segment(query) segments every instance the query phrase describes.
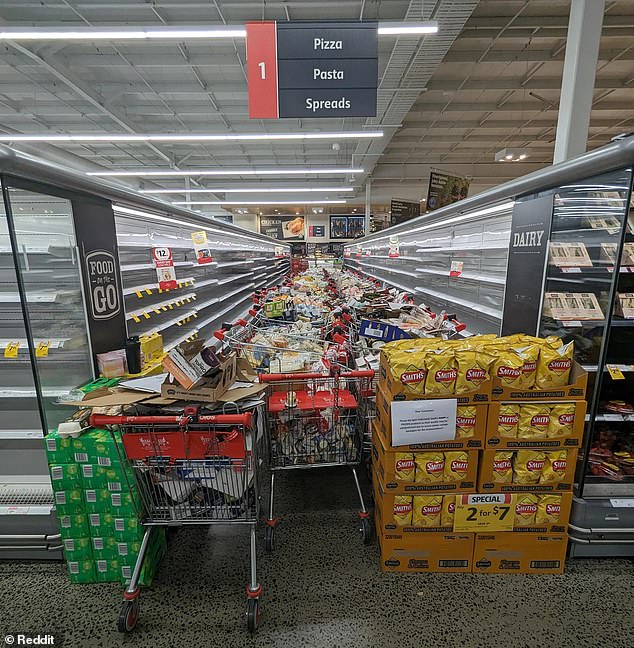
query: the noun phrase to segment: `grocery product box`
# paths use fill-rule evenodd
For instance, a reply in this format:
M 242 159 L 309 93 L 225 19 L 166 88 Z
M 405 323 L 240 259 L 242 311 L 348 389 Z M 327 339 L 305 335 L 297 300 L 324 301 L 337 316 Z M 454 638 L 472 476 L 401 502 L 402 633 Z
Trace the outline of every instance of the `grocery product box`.
M 487 425 L 488 405 L 484 404 L 457 405 L 456 438 L 452 440 L 424 443 L 419 443 L 396 446 L 392 446 L 392 424 L 391 409 L 392 403 L 382 389 L 378 387 L 376 395 L 376 428 L 386 447 L 397 447 L 401 450 L 418 450 L 431 448 L 448 449 L 454 449 L 469 448 L 474 449 L 483 448 Z
M 399 539 L 408 536 L 442 532 L 453 533 L 453 518 L 455 507 L 456 494 L 399 495 L 386 490 L 376 472 L 373 476 L 374 504 L 376 532 L 387 539 Z
M 478 477 L 478 492 L 563 492 L 572 491 L 576 466 L 578 450 L 572 448 L 551 450 L 533 449 L 511 450 L 486 450 L 481 453 Z
M 411 338 L 410 334 L 397 326 L 383 321 L 368 319 L 361 319 L 359 326 L 359 335 L 370 339 L 374 341 L 379 341 L 388 342 L 396 340 Z
M 376 424 L 373 424 L 373 433 L 372 442 L 374 467 L 386 490 L 396 494 L 458 492 L 475 492 L 478 463 L 478 450 L 461 450 L 451 451 L 433 450 L 414 452 L 402 452 L 387 448 L 376 430 Z
M 107 535 L 113 535 L 114 531 L 114 525 L 115 519 L 112 513 L 104 512 L 88 513 L 87 516 L 91 536 L 96 537 L 101 537 Z
M 205 403 L 214 403 L 229 389 L 236 379 L 236 353 L 230 353 L 218 366 L 219 372 L 211 378 L 203 378 L 199 384 L 191 383 L 191 388 L 186 388 L 179 381 L 184 378 L 177 376 L 173 379 L 168 375 L 161 387 L 161 397 L 179 400 L 198 401 Z M 162 364 L 171 375 L 173 370 L 165 366 L 165 359 Z
M 547 449 L 577 447 L 581 445 L 585 425 L 586 401 L 530 402 L 493 402 L 489 407 L 486 431 L 486 447 L 498 449 L 542 448 Z
M 605 317 L 595 294 L 591 292 L 585 293 L 576 293 L 546 292 L 544 295 L 543 312 L 545 316 L 561 321 L 588 320 L 601 320 Z
M 451 398 L 457 399 L 458 404 L 479 403 L 488 403 L 491 399 L 492 379 L 482 380 L 473 390 L 456 393 L 436 394 L 437 393 L 420 394 L 406 386 L 414 381 L 425 380 L 426 372 L 414 371 L 402 375 L 401 380 L 394 377 L 389 361 L 385 353 L 381 353 L 378 385 L 383 391 L 387 400 L 392 401 L 428 399 Z M 457 369 L 450 369 L 451 377 L 455 383 L 457 374 Z
M 151 585 L 158 566 L 160 562 L 167 550 L 167 543 L 165 529 L 159 528 L 154 528 L 148 544 L 148 548 L 144 558 L 139 579 L 139 584 L 146 587 Z M 126 586 L 130 581 L 136 560 L 134 561 L 125 558 L 119 557 L 119 561 L 121 582 Z
M 492 397 L 493 401 L 509 401 L 513 400 L 526 401 L 581 400 L 585 399 L 588 377 L 588 373 L 575 361 L 573 361 L 569 377 L 569 384 L 564 386 L 547 390 L 539 390 L 535 389 L 527 390 L 522 390 L 504 385 L 500 378 L 494 376 L 492 382 Z
M 592 262 L 585 244 L 581 242 L 567 243 L 569 242 L 555 242 L 551 241 L 549 245 L 549 262 L 553 265 L 560 267 L 592 267 Z
M 138 515 L 142 510 L 141 499 L 136 491 L 126 492 L 112 492 L 106 489 L 88 489 L 84 491 L 84 496 L 86 504 L 86 509 L 88 513 L 109 512 L 116 516 L 131 516 Z
M 144 528 L 139 520 L 138 516 L 117 516 L 111 518 L 112 534 L 119 542 L 137 541 L 143 538 Z
M 62 490 L 66 490 L 81 489 L 81 477 L 79 467 L 76 463 L 64 463 L 60 464 L 53 464 L 49 465 L 49 469 L 53 491 Z
M 385 572 L 403 572 L 416 573 L 425 572 L 468 573 L 472 571 L 474 543 L 474 533 L 446 533 L 438 532 L 391 540 L 379 535 L 380 559 L 381 570 Z
M 573 493 L 517 493 L 513 495 L 513 503 L 515 519 L 513 533 L 567 533 L 568 526 L 572 505 Z
M 556 534 L 525 534 L 512 532 L 500 533 L 476 533 L 473 556 L 473 573 L 482 573 L 506 574 L 510 573 L 527 574 L 561 574 L 564 570 L 568 537 L 566 533 Z
M 79 488 L 74 489 L 62 490 L 54 490 L 54 499 L 56 510 L 59 515 L 70 515 L 86 513 L 86 509 L 83 496 L 83 491 Z
M 616 312 L 617 315 L 626 319 L 634 319 L 634 293 L 617 293 Z
M 119 541 L 115 540 L 116 544 L 116 556 L 121 566 L 126 565 L 134 566 L 141 547 L 141 539 L 131 541 Z
M 110 466 L 103 466 L 96 464 L 80 464 L 82 485 L 84 489 L 106 489 L 112 492 L 125 492 L 136 489 L 136 483 L 133 471 L 127 460 L 120 463 L 121 464 Z
M 95 536 L 91 537 L 91 548 L 94 559 L 103 559 L 108 560 L 117 558 L 117 540 L 111 535 L 106 535 L 102 536 Z
M 95 559 L 94 562 L 97 582 L 120 582 L 120 567 L 117 558 L 111 559 Z
M 61 514 L 56 511 L 59 524 L 60 532 L 62 539 L 73 538 L 86 538 L 90 536 L 90 529 L 86 513 L 74 514 Z
M 44 439 L 45 448 L 48 464 L 65 464 L 73 462 L 73 457 L 71 449 L 71 438 L 61 437 L 57 430 L 52 430 Z
M 121 459 L 125 457 L 120 432 L 94 428 L 90 428 L 79 437 L 71 440 L 74 461 L 79 464 L 95 464 L 106 467 L 117 466 L 121 466 Z
M 79 538 L 67 538 L 63 539 L 64 555 L 68 562 L 88 559 L 92 558 L 91 538 L 87 537 L 81 537 Z
M 95 565 L 92 559 L 93 558 L 87 559 L 68 561 L 67 566 L 70 583 L 92 583 L 97 582 L 96 576 Z

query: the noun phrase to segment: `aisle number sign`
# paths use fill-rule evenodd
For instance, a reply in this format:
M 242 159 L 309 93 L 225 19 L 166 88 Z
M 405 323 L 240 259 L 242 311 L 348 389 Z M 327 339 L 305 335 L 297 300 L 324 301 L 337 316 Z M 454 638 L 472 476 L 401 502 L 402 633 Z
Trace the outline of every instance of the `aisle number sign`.
M 515 517 L 515 500 L 512 494 L 464 494 L 456 496 L 456 502 L 454 518 L 454 532 L 493 532 L 512 531 Z
M 246 22 L 246 38 L 249 114 L 252 119 L 298 118 L 315 117 L 375 117 L 377 112 L 378 56 L 378 23 L 373 21 L 341 22 L 285 22 Z

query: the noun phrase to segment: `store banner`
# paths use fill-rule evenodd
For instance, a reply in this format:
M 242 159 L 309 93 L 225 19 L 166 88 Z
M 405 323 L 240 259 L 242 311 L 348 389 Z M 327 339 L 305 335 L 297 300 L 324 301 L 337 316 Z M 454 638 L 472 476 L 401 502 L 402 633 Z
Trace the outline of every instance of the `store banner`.
M 191 236 L 195 251 L 197 264 L 207 264 L 213 262 L 211 251 L 208 245 L 206 230 L 192 232 Z
M 152 251 L 154 265 L 156 270 L 157 278 L 160 290 L 169 290 L 177 288 L 177 284 L 175 271 L 171 249 L 166 246 L 154 247 Z
M 317 226 L 309 226 L 309 236 L 312 237 L 325 237 L 325 226 L 321 225 Z
M 281 240 L 304 240 L 306 231 L 304 218 L 300 216 L 284 215 L 266 216 L 262 215 L 259 217 L 260 229 L 260 233 L 267 236 Z
M 420 214 L 420 203 L 418 202 L 407 201 L 398 199 L 391 199 L 390 216 L 390 224 L 394 225 L 408 221 L 419 216 Z
M 365 233 L 365 216 L 332 215 L 330 218 L 330 239 L 351 239 L 363 237 Z
M 431 171 L 430 176 L 428 194 L 426 205 L 427 212 L 437 209 L 467 198 L 470 182 L 467 178 L 452 175 L 436 171 Z
M 518 199 L 513 207 L 502 324 L 502 335 L 517 333 L 537 334 L 540 318 L 544 271 L 547 260 L 548 242 L 550 236 L 553 208 L 553 194 L 532 198 Z
M 377 113 L 378 60 L 378 23 L 373 21 L 337 22 L 267 22 L 246 22 L 247 69 L 250 119 L 259 119 L 333 117 L 375 117 Z

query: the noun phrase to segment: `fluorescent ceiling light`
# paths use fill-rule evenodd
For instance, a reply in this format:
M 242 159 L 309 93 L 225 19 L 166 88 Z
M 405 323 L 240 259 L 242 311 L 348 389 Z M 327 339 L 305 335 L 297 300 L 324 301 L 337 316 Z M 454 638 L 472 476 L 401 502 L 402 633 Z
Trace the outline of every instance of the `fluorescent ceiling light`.
M 239 141 L 284 140 L 356 139 L 378 138 L 383 136 L 383 131 L 343 131 L 337 132 L 257 133 L 227 134 L 83 134 L 0 134 L 0 142 L 16 142 L 20 141 L 31 142 L 156 142 Z
M 298 205 L 315 204 L 319 205 L 328 204 L 344 204 L 348 202 L 345 200 L 303 200 L 300 198 L 294 201 L 184 201 L 174 202 L 171 204 L 178 205 L 254 205 Z
M 168 26 L 134 27 L 121 26 L 99 27 L 78 25 L 71 27 L 57 27 L 53 28 L 43 27 L 4 27 L 0 32 L 0 40 L 22 41 L 27 40 L 89 40 L 128 40 L 175 39 L 182 40 L 197 39 L 246 38 L 246 30 L 244 25 L 220 25 L 212 27 L 188 26 Z M 438 33 L 438 25 L 436 21 L 379 22 L 377 31 L 379 35 L 420 35 Z
M 180 188 L 178 189 L 159 189 L 141 190 L 140 193 L 149 194 L 175 194 L 198 193 L 305 193 L 350 193 L 355 191 L 355 187 L 294 187 L 290 188 L 286 187 L 238 188 L 234 187 L 232 188 L 215 188 L 193 189 Z
M 178 170 L 123 171 L 107 171 L 87 172 L 87 176 L 112 177 L 176 177 L 207 176 L 233 176 L 256 175 L 303 175 L 307 174 L 316 175 L 321 174 L 325 175 L 344 174 L 363 173 L 363 168 L 354 168 L 336 167 L 334 168 L 305 168 L 287 169 L 271 168 L 249 169 L 206 169 Z
M 426 21 L 424 22 L 383 22 L 379 23 L 378 30 L 378 35 L 412 35 L 433 34 L 437 33 L 439 29 L 438 22 L 434 21 Z

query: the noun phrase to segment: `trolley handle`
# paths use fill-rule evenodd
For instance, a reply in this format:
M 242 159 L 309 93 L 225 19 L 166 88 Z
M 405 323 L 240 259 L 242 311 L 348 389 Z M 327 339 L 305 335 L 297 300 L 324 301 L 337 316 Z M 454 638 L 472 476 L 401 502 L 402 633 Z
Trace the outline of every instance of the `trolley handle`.
M 134 416 L 118 415 L 112 416 L 108 415 L 92 414 L 90 417 L 90 425 L 94 427 L 99 427 L 111 425 L 123 425 L 127 424 L 132 425 L 170 424 L 176 424 L 181 427 L 185 427 L 189 423 L 190 419 L 185 416 Z
M 319 373 L 282 373 L 278 374 L 258 374 L 261 383 L 284 382 L 299 380 L 326 379 L 333 377 L 332 375 Z M 356 370 L 338 373 L 338 377 L 343 379 L 350 378 L 368 378 L 373 379 L 375 374 L 374 370 L 371 369 L 367 370 Z
M 253 416 L 251 412 L 247 412 L 242 414 L 203 415 L 197 418 L 195 422 L 200 423 L 234 425 L 242 425 L 246 428 L 252 429 L 253 423 Z

